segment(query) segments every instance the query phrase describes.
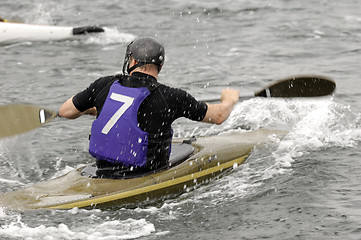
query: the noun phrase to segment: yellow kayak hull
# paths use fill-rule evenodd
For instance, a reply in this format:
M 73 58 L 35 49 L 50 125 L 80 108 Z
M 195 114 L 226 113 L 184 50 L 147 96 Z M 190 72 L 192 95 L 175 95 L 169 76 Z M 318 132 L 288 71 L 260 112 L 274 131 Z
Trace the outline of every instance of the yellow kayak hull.
M 36 209 L 40 208 L 59 209 L 70 209 L 76 207 L 80 208 L 85 207 L 93 208 L 98 207 L 132 205 L 147 201 L 160 199 L 184 192 L 186 189 L 210 179 L 214 178 L 226 170 L 243 163 L 249 155 L 255 145 L 265 141 L 271 135 L 283 136 L 285 131 L 267 130 L 257 130 L 255 131 L 245 132 L 236 134 L 215 136 L 200 138 L 192 144 L 195 150 L 193 154 L 185 161 L 171 168 L 143 176 L 134 178 L 122 179 L 112 179 L 90 178 L 81 175 L 82 168 L 70 172 L 60 177 L 48 181 L 42 182 L 26 188 L 11 192 L 0 194 L 0 206 L 15 209 Z

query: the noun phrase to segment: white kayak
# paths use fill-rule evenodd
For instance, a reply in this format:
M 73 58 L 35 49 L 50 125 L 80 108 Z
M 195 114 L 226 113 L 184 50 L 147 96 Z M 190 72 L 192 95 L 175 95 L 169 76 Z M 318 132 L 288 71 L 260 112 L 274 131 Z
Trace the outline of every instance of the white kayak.
M 59 26 L 38 25 L 30 24 L 16 23 L 4 22 L 0 22 L 0 43 L 13 43 L 25 41 L 54 41 L 71 39 L 75 38 L 79 35 L 90 33 L 95 33 L 104 32 L 103 28 L 96 26 L 77 27 Z

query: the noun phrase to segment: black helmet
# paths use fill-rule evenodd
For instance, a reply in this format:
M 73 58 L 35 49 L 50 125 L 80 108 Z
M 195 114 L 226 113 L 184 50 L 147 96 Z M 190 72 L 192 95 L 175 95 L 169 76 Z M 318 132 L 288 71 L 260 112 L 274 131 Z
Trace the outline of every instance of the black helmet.
M 165 53 L 164 48 L 161 42 L 156 39 L 149 37 L 141 37 L 131 42 L 127 47 L 123 68 L 123 73 L 127 75 L 131 73 L 135 68 L 142 66 L 146 64 L 153 64 L 158 66 L 158 72 L 164 63 Z M 133 57 L 138 63 L 129 69 L 130 57 Z

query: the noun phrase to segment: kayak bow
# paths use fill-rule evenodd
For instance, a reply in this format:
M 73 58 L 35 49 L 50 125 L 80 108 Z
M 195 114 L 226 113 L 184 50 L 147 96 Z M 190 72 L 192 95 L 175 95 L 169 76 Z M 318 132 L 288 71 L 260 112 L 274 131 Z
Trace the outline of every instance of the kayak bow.
M 72 39 L 79 35 L 84 35 L 90 33 L 97 33 L 104 32 L 103 28 L 96 26 L 91 26 L 72 28 L 74 27 L 61 26 L 57 26 L 39 25 L 20 23 L 0 22 L 0 43 L 11 43 L 27 41 L 54 41 Z

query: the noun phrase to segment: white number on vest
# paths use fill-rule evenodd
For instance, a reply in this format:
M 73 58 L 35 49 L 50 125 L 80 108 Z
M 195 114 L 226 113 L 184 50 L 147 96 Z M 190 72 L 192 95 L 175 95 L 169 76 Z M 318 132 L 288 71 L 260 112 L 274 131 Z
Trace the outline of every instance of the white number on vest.
M 112 99 L 119 102 L 123 102 L 124 103 L 115 113 L 110 119 L 107 123 L 102 130 L 103 135 L 104 134 L 108 134 L 108 133 L 115 124 L 124 113 L 132 104 L 134 100 L 134 98 L 115 93 L 112 93 L 110 97 Z

